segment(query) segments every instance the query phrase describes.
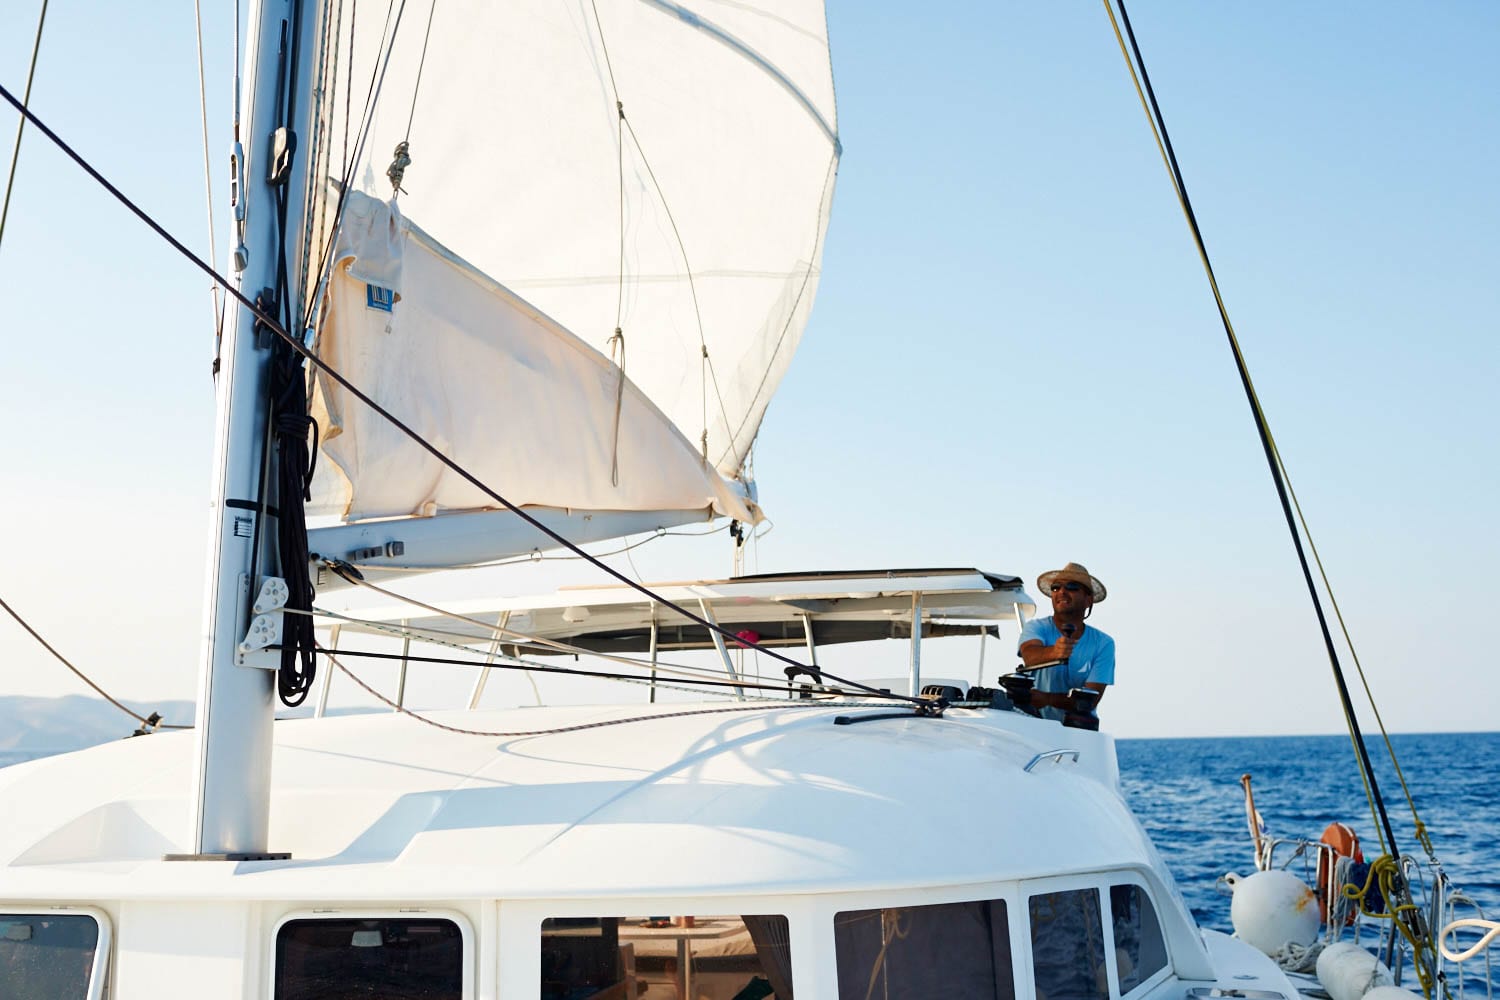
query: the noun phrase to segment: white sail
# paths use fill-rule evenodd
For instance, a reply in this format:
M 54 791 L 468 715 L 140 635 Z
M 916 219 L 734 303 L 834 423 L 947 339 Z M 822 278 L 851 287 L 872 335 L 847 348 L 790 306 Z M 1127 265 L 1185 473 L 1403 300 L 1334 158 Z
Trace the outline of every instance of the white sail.
M 717 513 L 750 520 L 750 509 L 703 463 L 694 448 L 632 383 L 620 384 L 618 370 L 607 359 L 498 284 L 456 259 L 389 205 L 356 193 L 349 197 L 329 288 L 321 354 L 343 376 L 394 411 L 427 442 L 461 456 L 467 472 L 503 491 L 514 504 L 611 510 L 711 509 Z M 348 520 L 494 507 L 494 499 L 429 453 L 385 419 L 325 381 L 319 397 L 324 454 L 336 462 L 345 489 L 337 501 Z
M 385 201 L 393 193 L 386 172 L 398 142 L 410 139 L 410 158 L 396 203 L 419 235 L 391 238 L 402 272 L 400 298 L 387 318 L 412 326 L 406 354 L 369 354 L 378 337 L 336 329 L 354 317 L 365 285 L 333 267 L 320 344 L 347 365 L 357 353 L 380 402 L 406 419 L 403 372 L 463 399 L 435 441 L 515 502 L 615 510 L 708 508 L 737 517 L 755 516 L 719 478 L 739 480 L 761 419 L 802 333 L 814 296 L 839 152 L 824 16 L 820 0 L 784 0 L 754 9 L 725 0 L 620 0 L 464 2 L 405 2 L 389 21 L 368 15 L 327 26 L 318 75 L 322 112 L 313 144 L 315 185 L 325 201 L 306 249 L 310 281 L 318 280 L 339 187 Z M 405 450 L 324 380 L 327 407 L 336 418 L 326 452 L 348 481 L 348 518 L 492 505 L 483 495 L 433 468 L 395 474 L 381 453 Z M 543 371 L 505 354 L 507 339 L 530 322 L 532 350 L 542 330 L 569 362 Z M 447 280 L 475 292 L 463 318 L 453 314 Z M 526 392 L 512 392 L 501 367 L 525 367 Z M 685 441 L 702 469 L 691 475 L 683 465 Z M 360 143 L 360 117 L 371 92 L 368 136 Z M 539 437 L 535 412 L 543 401 L 550 426 Z M 617 392 L 623 402 L 617 448 L 614 411 Z M 614 363 L 622 342 L 625 390 Z

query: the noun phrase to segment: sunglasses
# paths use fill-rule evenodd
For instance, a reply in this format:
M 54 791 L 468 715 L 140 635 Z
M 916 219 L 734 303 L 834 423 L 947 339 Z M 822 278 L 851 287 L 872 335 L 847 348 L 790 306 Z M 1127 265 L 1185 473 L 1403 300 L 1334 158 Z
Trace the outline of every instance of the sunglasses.
M 1055 583 L 1051 585 L 1050 590 L 1054 593 L 1065 590 L 1071 593 L 1076 593 L 1085 590 L 1084 586 L 1076 582 L 1068 582 L 1066 583 Z

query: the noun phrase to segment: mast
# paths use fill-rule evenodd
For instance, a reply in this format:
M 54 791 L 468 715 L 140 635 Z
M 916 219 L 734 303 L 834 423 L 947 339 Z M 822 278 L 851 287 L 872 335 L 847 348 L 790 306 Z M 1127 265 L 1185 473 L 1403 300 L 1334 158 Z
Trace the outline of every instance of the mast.
M 264 580 L 281 575 L 275 552 L 274 465 L 267 436 L 272 333 L 257 331 L 254 313 L 240 306 L 230 318 L 221 347 L 222 366 L 216 378 L 216 424 L 211 516 L 212 535 L 206 583 L 205 618 L 197 699 L 195 784 L 191 857 L 241 859 L 267 855 L 272 747 L 277 656 L 266 652 L 244 654 L 240 649 Z M 241 291 L 251 300 L 276 287 L 280 248 L 276 190 L 268 180 L 289 79 L 311 80 L 307 69 L 313 45 L 296 43 L 295 19 L 304 15 L 302 0 L 267 0 L 253 5 L 249 16 L 245 94 L 249 96 L 243 162 L 236 164 L 236 188 L 244 207 L 242 235 L 249 259 L 239 278 Z M 295 154 L 285 188 L 288 233 L 299 233 L 304 213 L 305 170 Z M 306 110 L 289 111 L 289 130 L 305 134 Z M 311 88 L 305 82 L 294 95 L 306 108 Z M 293 261 L 286 262 L 289 274 L 300 274 Z M 288 239 L 290 253 L 300 241 Z

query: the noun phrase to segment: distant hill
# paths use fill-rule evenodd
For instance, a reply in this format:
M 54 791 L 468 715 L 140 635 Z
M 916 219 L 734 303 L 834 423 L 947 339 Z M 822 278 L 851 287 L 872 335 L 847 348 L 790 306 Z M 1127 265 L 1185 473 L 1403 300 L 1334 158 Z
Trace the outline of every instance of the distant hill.
M 128 736 L 140 725 L 135 720 L 104 700 L 82 695 L 55 697 L 0 696 L 0 751 L 38 753 L 70 751 Z M 144 716 L 159 712 L 166 723 L 189 724 L 193 721 L 194 705 L 189 701 L 169 701 L 150 703 L 126 701 L 129 707 Z

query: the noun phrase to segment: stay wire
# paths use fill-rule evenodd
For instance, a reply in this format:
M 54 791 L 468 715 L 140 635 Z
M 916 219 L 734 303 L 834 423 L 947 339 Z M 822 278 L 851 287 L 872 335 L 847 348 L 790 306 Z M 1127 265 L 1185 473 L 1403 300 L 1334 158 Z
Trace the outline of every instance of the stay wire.
M 1436 855 L 1427 826 L 1421 818 L 1368 680 L 1320 555 L 1288 475 L 1287 487 L 1321 579 L 1365 693 L 1413 818 L 1415 836 L 1430 859 L 1436 863 Z M 1276 459 L 1285 474 L 1285 466 L 1277 450 Z M 1275 450 L 1274 437 L 1271 444 Z
M 209 132 L 207 113 L 207 94 L 201 6 L 201 0 L 194 0 L 197 60 L 200 104 L 200 115 L 203 144 L 203 156 L 206 211 L 210 253 L 209 260 L 215 271 L 219 268 L 217 255 L 218 243 L 215 219 Z M 221 339 L 225 313 L 224 298 L 217 282 L 212 282 L 211 289 L 216 345 Z
M 417 73 L 413 86 L 411 105 L 404 138 L 409 143 L 415 115 L 417 100 L 425 64 L 431 30 L 437 4 L 437 0 L 432 0 L 429 9 L 429 15 L 418 65 Z
M 1259 401 L 1218 285 L 1200 228 L 1196 219 L 1165 123 L 1128 16 L 1124 0 L 1117 0 L 1130 48 L 1127 52 L 1110 0 L 1102 0 L 1133 79 L 1139 67 L 1138 93 L 1143 82 L 1145 90 L 1143 104 L 1149 99 L 1148 117 L 1151 121 L 1202 263 L 1205 269 L 1242 385 L 1250 408 L 1325 645 L 1346 719 L 1364 777 L 1369 784 L 1376 810 L 1377 827 L 1383 831 L 1382 848 L 1388 843 L 1391 855 L 1399 855 L 1393 830 L 1355 713 L 1328 623 L 1299 533 L 1265 415 Z
M 153 724 L 148 718 L 139 714 L 112 696 L 90 678 L 49 643 L 16 611 L 0 597 L 0 607 L 59 662 L 111 705 L 145 726 L 166 729 L 191 729 L 189 725 L 158 723 Z
M 790 709 L 830 708 L 827 702 L 802 702 L 770 701 L 747 705 L 692 709 L 661 713 L 652 713 L 620 719 L 609 719 L 567 726 L 525 731 L 483 731 L 450 726 L 436 721 L 411 710 L 379 693 L 355 674 L 327 650 L 319 648 L 330 662 L 366 692 L 391 709 L 424 724 L 452 733 L 493 738 L 517 738 L 556 735 L 614 726 L 704 715 L 774 711 Z M 861 707 L 857 704 L 840 703 L 839 708 Z M 349 651 L 340 651 L 341 656 Z
M 335 564 L 331 569 L 347 582 L 442 617 L 474 625 L 494 635 L 514 637 L 533 644 L 567 653 L 579 653 L 580 649 L 556 640 L 533 636 L 438 607 L 351 575 Z M 857 687 L 870 696 L 887 700 L 915 701 L 905 696 L 897 695 L 841 679 L 822 670 L 820 676 Z M 750 643 L 714 626 L 702 619 L 694 618 L 698 623 L 713 628 L 743 647 L 770 652 L 769 648 Z M 638 583 L 630 582 L 630 586 L 656 601 L 681 612 L 676 606 L 653 594 Z M 590 651 L 582 650 L 593 655 L 608 656 Z
M 546 664 L 529 665 L 538 662 L 523 658 L 518 652 L 523 648 L 533 655 L 543 655 L 548 651 L 576 657 L 587 656 L 637 669 L 653 669 L 665 675 L 693 679 L 716 680 L 723 675 L 720 671 L 686 666 L 676 662 L 651 661 L 562 643 L 514 632 L 499 625 L 487 626 L 495 634 L 487 639 L 470 634 L 421 625 L 394 625 L 377 620 L 359 618 L 316 607 L 310 612 L 298 612 L 307 616 L 327 619 L 403 639 L 416 640 L 473 656 L 476 652 L 474 643 L 487 641 L 491 648 L 490 656 L 504 656 L 507 668 L 520 670 L 547 669 Z M 489 666 L 489 661 L 448 661 L 464 665 Z M 505 645 L 518 650 L 515 654 L 498 652 Z M 775 686 L 775 690 L 785 695 L 789 692 L 788 686 Z M 649 678 L 639 678 L 643 683 L 650 683 Z M 622 675 L 614 679 L 632 679 Z
M 18 122 L 3 203 L 0 207 L 0 245 L 3 245 L 4 232 L 15 179 L 17 171 L 19 155 L 27 119 L 23 108 L 21 117 Z M 29 66 L 23 100 L 25 105 L 29 106 L 34 77 L 38 62 L 48 4 L 48 0 L 43 0 L 41 8 Z
M 362 156 L 369 133 L 374 106 L 379 99 L 405 9 L 407 0 L 389 1 L 382 31 L 383 58 L 377 58 L 373 67 L 360 122 L 359 133 L 352 156 L 346 156 L 339 182 L 338 198 L 327 240 L 320 251 L 317 273 L 320 289 L 334 263 L 332 258 L 338 234 L 346 208 L 348 195 L 353 174 Z M 305 329 L 312 326 L 319 297 L 315 295 L 307 302 L 302 324 Z M 352 34 L 354 15 L 352 11 L 349 63 L 351 85 L 346 92 L 346 119 L 343 139 L 347 147 L 347 99 L 352 90 L 353 56 L 353 39 Z
M 132 201 L 23 104 L 1 83 L 0 96 L 24 115 L 30 123 L 134 215 L 196 267 L 221 283 L 229 294 L 264 324 L 265 329 L 286 341 L 299 354 L 424 451 L 469 484 L 532 527 L 610 577 L 696 623 L 727 638 L 746 645 L 800 671 L 812 671 L 808 666 L 780 653 L 749 642 L 662 597 L 584 551 L 581 547 L 489 487 L 343 376 L 294 337 L 276 319 L 266 313 Z M 883 692 L 868 685 L 839 677 L 819 668 L 821 675 L 865 693 L 902 701 L 927 711 L 936 705 L 929 699 Z
M 612 680 L 649 681 L 649 677 L 614 672 L 555 666 L 527 662 L 523 664 L 503 663 L 487 663 L 481 660 L 426 656 L 403 653 L 388 653 L 343 649 L 338 654 L 368 659 L 479 668 L 494 670 L 546 673 Z M 677 683 L 702 688 L 735 688 L 772 691 L 784 696 L 788 693 L 786 687 L 742 681 L 727 681 L 680 677 Z M 766 699 L 774 703 L 785 704 L 788 699 Z

